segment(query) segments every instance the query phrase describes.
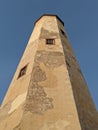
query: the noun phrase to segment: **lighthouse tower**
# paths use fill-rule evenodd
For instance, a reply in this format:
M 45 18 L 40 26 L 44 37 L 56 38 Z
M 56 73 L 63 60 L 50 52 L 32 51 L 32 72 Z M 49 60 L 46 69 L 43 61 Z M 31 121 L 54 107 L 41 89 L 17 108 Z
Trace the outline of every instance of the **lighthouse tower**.
M 35 26 L 23 55 L 19 64 L 16 71 L 0 109 L 0 130 L 98 130 L 98 115 L 95 107 L 91 97 L 79 66 L 74 55 L 73 51 L 71 47 L 66 33 L 64 29 L 64 24 L 62 20 L 56 15 L 43 15 L 35 22 Z

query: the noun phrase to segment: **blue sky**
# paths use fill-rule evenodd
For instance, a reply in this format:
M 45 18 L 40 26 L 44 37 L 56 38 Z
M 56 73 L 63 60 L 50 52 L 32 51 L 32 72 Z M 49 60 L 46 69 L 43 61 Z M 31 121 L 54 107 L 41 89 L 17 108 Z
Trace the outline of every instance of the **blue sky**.
M 66 30 L 71 44 L 75 53 L 77 59 L 79 63 L 87 84 L 96 106 L 98 111 L 98 75 L 97 77 L 98 69 L 98 58 L 97 60 L 98 52 L 98 0 L 0 0 L 0 104 L 6 92 L 11 81 L 17 66 L 19 62 L 31 33 L 34 26 L 34 22 L 43 14 L 56 14 L 64 21 Z

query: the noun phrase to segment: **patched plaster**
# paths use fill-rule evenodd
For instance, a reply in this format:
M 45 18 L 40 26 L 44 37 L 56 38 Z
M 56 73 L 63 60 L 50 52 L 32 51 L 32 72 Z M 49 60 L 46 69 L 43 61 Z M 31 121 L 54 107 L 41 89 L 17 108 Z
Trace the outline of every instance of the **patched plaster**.
M 15 110 L 24 102 L 26 98 L 27 92 L 24 93 L 16 97 L 15 99 L 11 104 L 11 108 L 9 112 L 7 113 L 10 114 Z
M 69 128 L 70 122 L 65 119 L 62 120 L 60 119 L 55 122 L 47 123 L 42 126 L 39 130 L 65 130 L 68 126 Z

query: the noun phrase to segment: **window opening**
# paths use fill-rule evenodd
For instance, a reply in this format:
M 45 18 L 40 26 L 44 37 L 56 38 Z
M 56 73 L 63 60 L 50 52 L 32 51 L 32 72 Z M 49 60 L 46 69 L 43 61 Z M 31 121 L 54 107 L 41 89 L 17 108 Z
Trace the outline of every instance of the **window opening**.
M 55 44 L 54 43 L 54 39 L 46 39 L 46 44 L 51 45 Z
M 67 37 L 65 33 L 62 29 L 60 29 L 62 34 L 66 37 Z
M 18 78 L 19 78 L 26 74 L 27 66 L 27 65 L 23 67 L 20 71 Z

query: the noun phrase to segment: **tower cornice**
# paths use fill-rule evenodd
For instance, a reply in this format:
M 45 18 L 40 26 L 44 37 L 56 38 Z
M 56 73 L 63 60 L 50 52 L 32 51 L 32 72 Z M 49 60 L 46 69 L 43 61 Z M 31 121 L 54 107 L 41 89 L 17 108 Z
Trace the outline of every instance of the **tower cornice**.
M 34 24 L 34 25 L 44 16 L 52 16 L 57 18 L 63 25 L 64 27 L 64 22 L 60 19 L 58 15 L 54 14 L 44 14 L 36 20 Z

